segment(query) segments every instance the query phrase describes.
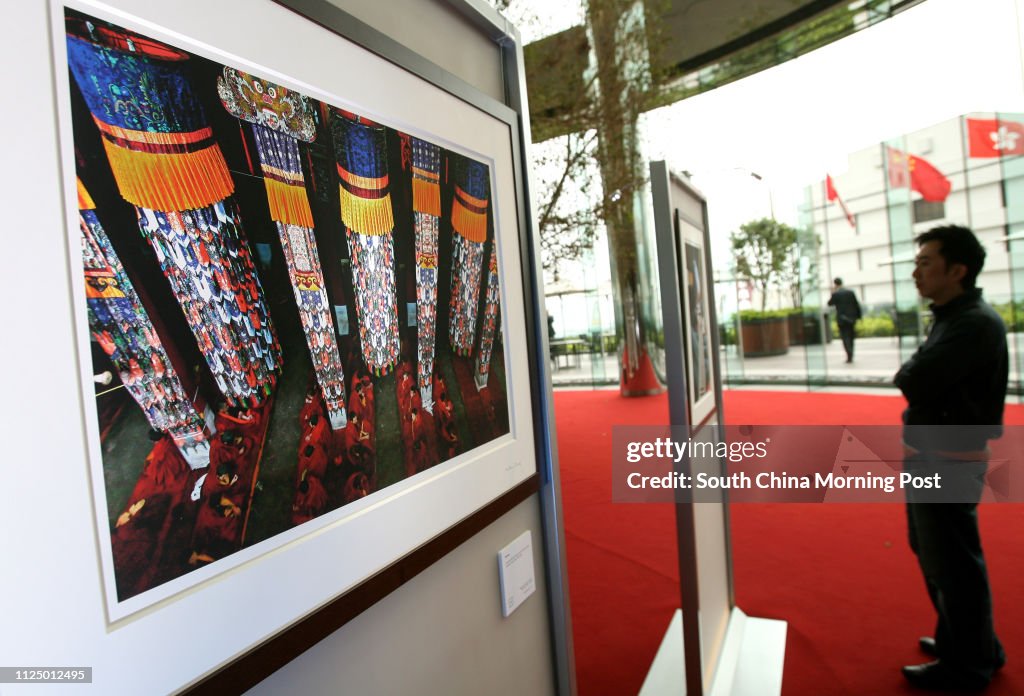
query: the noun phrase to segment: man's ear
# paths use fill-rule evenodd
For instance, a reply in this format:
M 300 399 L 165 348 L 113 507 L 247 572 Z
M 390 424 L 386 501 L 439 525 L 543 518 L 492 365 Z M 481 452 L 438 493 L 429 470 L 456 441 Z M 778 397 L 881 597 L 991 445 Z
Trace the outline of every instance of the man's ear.
M 954 279 L 962 284 L 967 272 L 967 265 L 960 263 L 954 263 L 949 266 L 947 271 Z

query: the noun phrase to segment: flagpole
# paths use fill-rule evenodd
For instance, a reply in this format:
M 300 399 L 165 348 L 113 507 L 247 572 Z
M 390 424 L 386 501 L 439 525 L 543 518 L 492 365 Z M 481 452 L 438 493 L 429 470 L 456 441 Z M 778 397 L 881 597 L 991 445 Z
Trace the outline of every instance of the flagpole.
M 969 144 L 967 138 L 966 117 L 962 114 L 959 119 L 959 123 L 961 135 L 961 149 L 966 209 L 966 218 L 968 227 L 973 229 L 972 219 L 970 189 L 969 180 L 969 163 L 968 156 Z
M 826 259 L 827 273 L 828 277 L 826 282 L 831 283 L 833 278 L 831 261 L 830 238 L 828 219 L 828 212 L 830 203 L 828 199 L 827 186 L 827 181 L 823 183 L 823 207 L 822 205 L 825 239 Z
M 827 276 L 827 287 L 831 289 L 834 276 L 832 271 L 830 237 L 828 218 L 829 208 L 830 203 L 828 199 L 827 182 L 827 178 L 823 183 L 823 195 L 822 206 L 824 229 Z M 824 353 L 827 357 L 828 339 L 830 330 L 831 314 L 822 312 L 822 345 Z M 826 358 L 825 365 L 825 375 L 826 381 L 828 374 L 828 361 Z

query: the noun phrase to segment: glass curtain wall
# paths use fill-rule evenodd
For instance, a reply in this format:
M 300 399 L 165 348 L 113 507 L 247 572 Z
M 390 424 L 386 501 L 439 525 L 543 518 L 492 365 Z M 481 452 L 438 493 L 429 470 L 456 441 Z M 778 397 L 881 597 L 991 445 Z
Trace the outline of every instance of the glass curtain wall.
M 1010 295 L 1007 302 L 997 307 L 1008 325 L 1011 362 L 1010 369 L 1011 389 L 1016 385 L 1017 402 L 1024 400 L 1021 394 L 1021 376 L 1024 371 L 1024 304 L 1024 155 L 1013 155 L 999 158 L 1003 187 L 1003 198 L 1006 211 L 1006 247 L 1010 285 Z M 1024 126 L 1024 115 L 997 114 L 997 119 L 1008 124 L 1004 133 L 1020 133 Z
M 905 138 L 901 137 L 882 142 L 882 175 L 886 199 L 893 286 L 895 325 L 901 363 L 909 358 L 921 343 L 923 330 L 919 298 L 912 276 L 916 251 L 914 243 L 913 210 L 911 199 L 910 175 Z
M 812 197 L 808 189 L 805 198 L 805 204 L 801 206 L 798 224 L 798 240 L 794 270 L 799 299 L 794 305 L 800 309 L 790 317 L 790 345 L 802 345 L 804 349 L 804 360 L 808 387 L 824 386 L 828 380 L 826 353 L 827 338 L 829 330 L 826 308 L 827 299 L 821 289 L 821 249 L 822 239 L 815 229 Z
M 571 281 L 549 285 L 546 306 L 551 324 L 549 332 L 551 353 L 552 381 L 555 386 L 602 386 L 618 384 L 618 371 L 616 357 L 618 343 L 616 333 L 606 250 L 607 244 L 603 237 L 598 237 L 593 248 L 585 250 L 578 262 L 574 263 Z

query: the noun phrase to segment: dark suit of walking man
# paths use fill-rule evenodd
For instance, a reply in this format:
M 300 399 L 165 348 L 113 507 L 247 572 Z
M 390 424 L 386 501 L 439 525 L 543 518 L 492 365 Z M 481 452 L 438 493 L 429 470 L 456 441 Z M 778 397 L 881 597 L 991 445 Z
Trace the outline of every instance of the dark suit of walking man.
M 1005 326 L 997 313 L 984 301 L 974 282 L 984 263 L 985 252 L 972 232 L 963 226 L 941 226 L 919 236 L 913 276 L 920 295 L 931 300 L 935 320 L 926 340 L 893 379 L 907 399 L 904 422 L 905 469 L 913 474 L 942 472 L 942 491 L 906 490 L 909 541 L 918 561 L 938 619 L 933 637 L 921 638 L 920 647 L 937 661 L 902 668 L 904 676 L 917 688 L 938 691 L 976 691 L 985 688 L 1007 657 L 995 633 L 990 588 L 979 533 L 977 511 L 988 461 L 988 440 L 1000 437 L 1008 376 L 1008 356 Z
M 842 341 L 847 357 L 846 363 L 853 362 L 855 325 L 862 315 L 861 307 L 853 291 L 843 287 L 842 279 L 837 277 L 834 281 L 834 288 L 828 304 L 836 308 L 837 316 L 837 323 Z

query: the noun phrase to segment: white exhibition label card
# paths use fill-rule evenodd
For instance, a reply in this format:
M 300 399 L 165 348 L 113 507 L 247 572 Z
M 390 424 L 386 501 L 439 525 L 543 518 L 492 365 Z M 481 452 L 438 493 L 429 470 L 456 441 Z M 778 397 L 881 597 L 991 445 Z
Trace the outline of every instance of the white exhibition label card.
M 502 616 L 507 617 L 527 599 L 535 591 L 536 587 L 533 558 L 531 532 L 528 530 L 499 552 L 499 572 L 502 597 Z

